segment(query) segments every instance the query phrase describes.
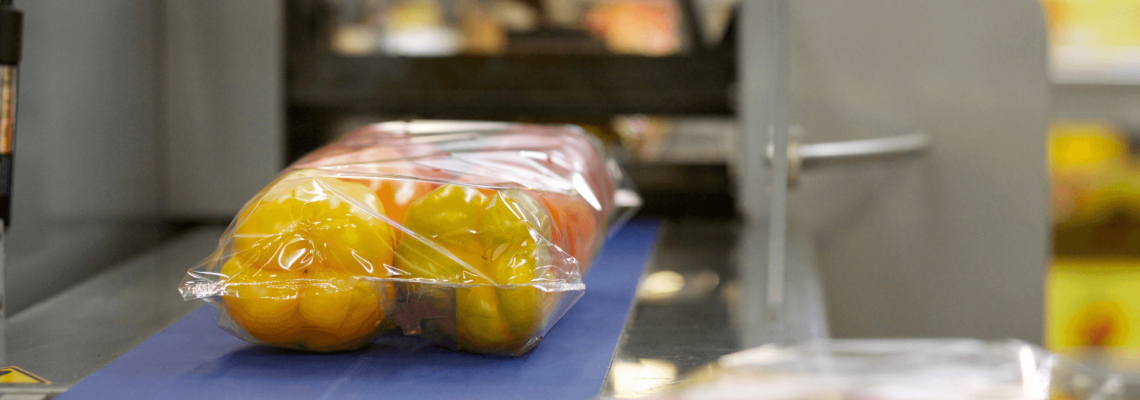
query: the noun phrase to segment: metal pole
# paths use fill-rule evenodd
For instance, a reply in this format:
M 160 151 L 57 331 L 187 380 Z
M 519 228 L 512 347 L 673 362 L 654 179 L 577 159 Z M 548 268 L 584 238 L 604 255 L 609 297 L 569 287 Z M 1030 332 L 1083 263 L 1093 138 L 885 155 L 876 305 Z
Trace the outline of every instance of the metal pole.
M 0 289 L 0 366 L 7 365 L 5 325 L 7 304 L 5 294 L 6 275 L 4 264 L 3 240 L 11 220 L 10 212 L 14 146 L 16 119 L 18 65 L 21 57 L 22 31 L 23 20 L 21 12 L 12 7 L 12 0 L 0 0 L 0 225 Z
M 749 307 L 759 307 L 758 312 L 750 312 L 746 318 L 760 318 L 759 324 L 746 326 L 766 326 L 783 331 L 786 319 L 784 312 L 785 256 L 787 221 L 786 213 L 788 168 L 788 132 L 791 100 L 790 69 L 791 36 L 790 27 L 790 6 L 788 0 L 751 0 L 741 2 L 739 26 L 741 34 L 738 43 L 738 59 L 740 138 L 738 193 L 740 209 L 748 224 L 768 224 L 768 238 L 766 292 L 761 298 L 756 298 L 757 294 L 746 294 L 745 300 Z M 764 168 L 769 145 L 773 148 L 771 168 Z

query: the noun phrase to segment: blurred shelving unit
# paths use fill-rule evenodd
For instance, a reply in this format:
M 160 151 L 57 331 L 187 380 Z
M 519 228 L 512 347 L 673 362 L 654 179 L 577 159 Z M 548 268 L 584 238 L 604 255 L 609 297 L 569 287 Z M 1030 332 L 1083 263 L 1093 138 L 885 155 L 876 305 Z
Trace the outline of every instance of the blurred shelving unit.
M 731 121 L 734 115 L 732 90 L 736 75 L 735 28 L 728 22 L 720 39 L 710 45 L 701 23 L 698 0 L 684 0 L 657 2 L 674 6 L 677 13 L 676 33 L 683 47 L 654 56 L 606 51 L 604 43 L 582 31 L 547 25 L 527 33 L 506 35 L 506 46 L 491 54 L 452 51 L 425 57 L 385 52 L 372 42 L 353 55 L 337 45 L 337 7 L 361 6 L 390 7 L 396 2 L 297 0 L 286 3 L 286 160 L 291 161 L 342 133 L 355 122 L 403 118 L 500 120 L 529 122 L 582 124 L 621 151 L 620 140 L 612 125 L 615 115 L 648 115 L 667 118 L 693 117 Z M 630 174 L 648 200 L 645 212 L 663 215 L 699 213 L 728 217 L 734 213 L 728 156 L 668 157 L 642 161 L 635 154 L 627 157 Z M 438 5 L 488 4 L 497 2 L 427 2 Z M 461 17 L 454 9 L 446 16 L 454 21 Z M 545 2 L 532 2 L 536 8 L 558 2 Z M 693 201 L 707 206 L 692 207 Z M 732 146 L 721 146 L 730 154 Z

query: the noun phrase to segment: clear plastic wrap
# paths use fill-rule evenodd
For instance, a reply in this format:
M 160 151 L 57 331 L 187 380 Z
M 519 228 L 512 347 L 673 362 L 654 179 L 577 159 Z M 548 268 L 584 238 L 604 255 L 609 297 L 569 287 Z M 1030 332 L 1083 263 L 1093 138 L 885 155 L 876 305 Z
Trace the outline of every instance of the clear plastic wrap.
M 655 395 L 653 399 L 685 400 L 690 399 L 716 400 L 739 399 L 804 400 L 808 399 L 899 400 L 1016 399 L 1123 400 L 1123 385 L 1119 375 L 1097 372 L 1035 346 L 1018 340 L 990 342 L 966 339 L 886 340 L 823 340 L 792 346 L 765 346 L 727 355 L 714 365 Z
M 407 335 L 422 335 L 447 348 L 477 353 L 519 355 L 532 348 L 585 291 L 582 278 L 602 243 L 606 229 L 616 227 L 640 202 L 612 159 L 604 156 L 600 145 L 576 127 L 445 121 L 384 122 L 364 127 L 294 163 L 242 208 L 212 255 L 190 270 L 179 289 L 185 299 L 203 299 L 217 307 L 220 327 L 249 342 L 310 351 L 342 351 L 363 347 L 380 335 L 398 327 Z

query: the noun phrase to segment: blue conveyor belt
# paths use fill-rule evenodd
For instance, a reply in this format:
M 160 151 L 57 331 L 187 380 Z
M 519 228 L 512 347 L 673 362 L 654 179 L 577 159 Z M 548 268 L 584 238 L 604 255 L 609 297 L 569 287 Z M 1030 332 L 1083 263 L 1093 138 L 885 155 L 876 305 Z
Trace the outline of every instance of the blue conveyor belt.
M 654 248 L 660 224 L 651 220 L 632 220 L 608 240 L 586 279 L 586 293 L 531 352 L 519 357 L 493 357 L 454 352 L 431 345 L 416 337 L 387 336 L 363 351 L 338 354 L 309 354 L 247 344 L 216 327 L 211 307 L 202 307 L 75 385 L 57 399 L 366 399 L 589 399 L 597 395 L 631 307 L 639 278 Z

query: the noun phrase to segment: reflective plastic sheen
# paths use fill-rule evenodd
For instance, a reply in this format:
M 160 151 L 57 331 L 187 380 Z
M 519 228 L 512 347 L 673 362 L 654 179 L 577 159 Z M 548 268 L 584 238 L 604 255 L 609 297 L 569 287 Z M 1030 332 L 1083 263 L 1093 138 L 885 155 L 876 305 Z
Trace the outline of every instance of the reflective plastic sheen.
M 203 299 L 217 307 L 220 327 L 249 342 L 309 351 L 343 351 L 364 347 L 382 334 L 400 328 L 405 335 L 421 335 L 444 347 L 475 353 L 520 355 L 532 348 L 586 290 L 582 280 L 606 233 L 628 218 L 640 201 L 611 157 L 604 156 L 601 145 L 577 127 L 443 121 L 380 123 L 362 128 L 294 163 L 244 206 L 221 239 L 215 252 L 188 272 L 179 289 L 185 299 Z
M 1006 400 L 1123 400 L 1124 390 L 1121 375 L 1094 370 L 1025 342 L 1014 340 L 990 342 L 971 339 L 842 339 L 810 341 L 796 345 L 771 344 L 722 356 L 719 361 L 694 372 L 682 382 L 645 398 L 659 400 L 701 399 L 706 400 L 753 399 L 787 400 L 818 399 L 930 400 L 969 399 Z

